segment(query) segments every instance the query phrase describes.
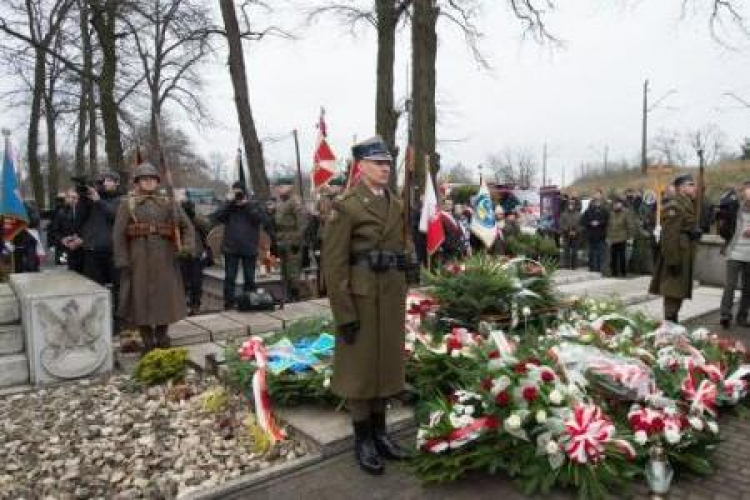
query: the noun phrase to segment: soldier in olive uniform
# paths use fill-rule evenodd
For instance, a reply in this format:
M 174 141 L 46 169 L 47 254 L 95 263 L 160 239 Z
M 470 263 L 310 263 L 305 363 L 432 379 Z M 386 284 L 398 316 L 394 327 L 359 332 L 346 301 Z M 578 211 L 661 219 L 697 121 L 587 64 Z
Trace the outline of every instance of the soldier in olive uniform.
M 696 186 L 691 175 L 683 175 L 674 180 L 675 195 L 666 202 L 662 210 L 660 251 L 657 260 L 656 268 L 650 287 L 650 293 L 664 296 L 664 316 L 667 321 L 677 322 L 680 308 L 684 299 L 690 299 L 692 295 L 693 267 L 696 245 L 702 234 L 697 227 L 698 223 L 695 204 Z
M 405 270 L 416 258 L 408 258 L 403 205 L 387 187 L 393 160 L 385 143 L 378 136 L 353 147 L 353 157 L 361 163 L 362 181 L 335 202 L 325 227 L 322 257 L 324 277 L 337 330 L 332 388 L 336 394 L 348 400 L 355 433 L 355 456 L 361 468 L 370 474 L 380 474 L 384 471 L 383 459 L 403 459 L 406 453 L 386 434 L 386 399 L 403 391 L 405 383 L 404 342 L 405 338 L 404 318 L 407 284 Z
M 285 300 L 296 301 L 300 299 L 301 291 L 300 280 L 303 256 L 304 240 L 306 228 L 306 214 L 302 201 L 292 194 L 294 179 L 290 177 L 278 178 L 275 184 L 278 201 L 275 208 L 274 219 L 277 251 L 281 260 L 281 274 L 285 295 Z
M 168 325 L 181 320 L 188 316 L 183 284 L 177 255 L 192 253 L 194 249 L 194 229 L 186 214 L 174 199 L 157 190 L 161 176 L 154 166 L 145 161 L 135 170 L 133 180 L 137 189 L 119 204 L 113 230 L 114 265 L 120 272 L 121 289 L 119 299 L 120 315 L 133 325 L 138 327 L 143 340 L 144 352 L 156 347 L 170 347 L 167 332 Z

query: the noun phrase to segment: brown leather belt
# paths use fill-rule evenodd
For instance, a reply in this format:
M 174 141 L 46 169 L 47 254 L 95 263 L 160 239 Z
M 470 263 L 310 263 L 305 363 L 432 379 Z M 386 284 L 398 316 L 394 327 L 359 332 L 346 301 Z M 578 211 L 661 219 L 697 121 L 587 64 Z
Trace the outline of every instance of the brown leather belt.
M 134 222 L 127 225 L 127 236 L 131 239 L 151 236 L 152 235 L 160 236 L 167 239 L 174 239 L 175 233 L 174 225 L 167 223 L 140 223 Z

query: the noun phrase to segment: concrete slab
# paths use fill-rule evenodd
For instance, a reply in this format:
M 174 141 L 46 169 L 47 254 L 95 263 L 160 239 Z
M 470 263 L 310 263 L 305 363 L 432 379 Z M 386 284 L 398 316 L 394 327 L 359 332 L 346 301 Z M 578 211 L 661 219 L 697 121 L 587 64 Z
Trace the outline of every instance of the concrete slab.
M 15 294 L 9 294 L 7 295 L 0 295 L 0 324 L 17 324 L 20 320 L 20 304 Z
M 13 355 L 0 356 L 0 387 L 4 388 L 29 384 L 30 376 L 30 372 L 28 359 L 25 354 L 11 354 Z
M 598 280 L 602 278 L 602 274 L 598 273 L 590 272 L 586 270 L 578 270 L 560 269 L 554 274 L 553 279 L 554 283 L 559 286 L 568 284 Z
M 330 309 L 324 307 L 311 302 L 288 303 L 283 309 L 267 313 L 271 316 L 282 321 L 285 328 L 291 323 L 304 319 L 326 316 L 330 316 Z
M 260 335 L 281 330 L 283 327 L 283 321 L 277 318 L 271 316 L 265 313 L 256 313 L 232 311 L 228 311 L 220 314 L 247 327 L 250 335 Z
M 183 346 L 208 342 L 212 339 L 209 331 L 186 320 L 182 320 L 169 326 L 168 334 L 172 346 Z
M 353 446 L 353 435 L 351 419 L 348 413 L 344 411 L 336 411 L 332 409 L 307 406 L 295 408 L 279 408 L 275 409 L 276 416 L 303 436 L 319 447 L 322 455 L 328 457 L 347 450 Z M 399 405 L 387 411 L 389 431 L 397 431 L 413 425 L 414 421 L 413 409 Z
M 188 354 L 188 361 L 196 368 L 204 372 L 214 372 L 216 364 L 215 360 L 218 355 L 223 355 L 224 348 L 220 345 L 210 342 L 207 343 L 195 344 L 186 347 Z
M 213 342 L 234 338 L 247 336 L 249 331 L 248 327 L 222 314 L 206 314 L 208 315 L 193 316 L 186 319 L 186 321 L 210 332 L 211 338 Z
M 0 283 L 0 297 L 10 296 L 14 296 L 15 298 L 15 293 L 12 289 L 9 284 L 5 283 Z
M 712 290 L 702 286 L 694 291 L 692 300 L 686 300 L 681 309 L 679 319 L 681 323 L 693 322 L 697 321 L 706 316 L 713 313 L 719 309 L 719 298 L 721 297 L 716 295 L 716 290 Z M 663 319 L 663 300 L 660 298 L 628 307 L 629 310 L 642 312 L 647 315 L 655 319 Z
M 590 297 L 600 299 L 611 299 L 619 301 L 626 305 L 630 305 L 648 301 L 657 298 L 647 293 L 651 278 L 649 277 L 638 277 L 629 279 L 603 278 L 594 281 L 578 282 L 570 283 L 558 286 L 558 290 L 565 295 L 583 297 Z
M 24 348 L 24 342 L 22 329 L 20 325 L 4 325 L 0 327 L 0 355 L 10 354 L 14 354 L 22 352 Z
M 330 308 L 330 303 L 328 298 L 321 298 L 317 299 L 313 299 L 309 301 L 307 301 L 311 303 L 325 308 Z

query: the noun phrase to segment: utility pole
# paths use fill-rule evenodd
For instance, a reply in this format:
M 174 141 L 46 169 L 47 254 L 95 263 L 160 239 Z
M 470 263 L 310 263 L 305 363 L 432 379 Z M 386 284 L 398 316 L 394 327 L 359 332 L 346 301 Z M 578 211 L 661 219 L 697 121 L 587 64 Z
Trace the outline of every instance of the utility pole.
M 564 189 L 566 184 L 566 177 L 565 179 L 566 169 L 564 164 L 562 167 L 562 171 L 561 188 Z
M 649 113 L 648 104 L 648 99 L 649 81 L 647 78 L 644 83 L 643 94 L 642 124 L 641 151 L 641 166 L 642 174 L 647 174 L 647 151 L 648 111 Z
M 603 160 L 603 165 L 604 173 L 607 174 L 608 172 L 608 164 L 609 146 L 605 145 L 604 149 Z
M 546 186 L 547 182 L 547 163 L 548 153 L 547 144 L 545 141 L 543 148 L 543 164 L 542 183 L 542 187 Z

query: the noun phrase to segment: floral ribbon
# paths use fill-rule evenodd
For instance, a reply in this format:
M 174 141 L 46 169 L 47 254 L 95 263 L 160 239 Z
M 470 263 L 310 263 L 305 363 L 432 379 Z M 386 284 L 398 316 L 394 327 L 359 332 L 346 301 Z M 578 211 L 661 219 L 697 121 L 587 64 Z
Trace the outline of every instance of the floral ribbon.
M 622 453 L 630 459 L 634 458 L 636 454 L 632 445 L 625 440 L 613 439 L 615 435 L 615 427 L 598 406 L 581 404 L 576 406 L 572 417 L 564 423 L 568 441 L 565 450 L 572 461 L 579 464 L 596 463 L 604 459 L 605 445 L 610 442 Z
M 438 453 L 453 448 L 457 448 L 477 438 L 481 432 L 497 428 L 498 423 L 496 418 L 492 416 L 478 417 L 470 424 L 458 429 L 454 429 L 446 438 L 436 438 L 429 440 L 423 445 L 423 449 L 431 453 Z
M 701 381 L 697 388 L 695 382 L 692 372 L 689 372 L 681 384 L 682 395 L 685 400 L 691 402 L 691 413 L 702 414 L 705 410 L 714 417 L 716 417 L 716 400 L 718 393 L 718 389 L 715 383 L 705 379 Z
M 255 360 L 257 367 L 253 375 L 252 383 L 254 402 L 259 425 L 269 436 L 272 442 L 275 442 L 286 439 L 286 435 L 276 424 L 273 418 L 271 401 L 268 395 L 266 379 L 267 365 L 267 357 L 265 348 L 262 338 L 255 336 L 244 342 L 239 350 L 240 358 L 247 361 Z

